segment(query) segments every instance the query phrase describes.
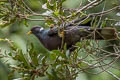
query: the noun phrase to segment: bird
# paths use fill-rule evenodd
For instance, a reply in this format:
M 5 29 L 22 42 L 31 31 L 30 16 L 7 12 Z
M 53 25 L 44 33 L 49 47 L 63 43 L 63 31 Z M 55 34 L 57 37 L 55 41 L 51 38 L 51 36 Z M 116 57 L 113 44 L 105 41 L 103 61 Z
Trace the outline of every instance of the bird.
M 72 26 L 67 26 L 63 28 L 65 29 L 61 28 L 60 29 L 60 30 L 57 29 L 59 28 L 55 27 L 51 28 L 53 29 L 49 28 L 51 29 L 46 29 L 40 26 L 35 26 L 27 33 L 30 34 L 34 34 L 39 40 L 43 45 L 46 48 L 51 51 L 52 50 L 61 49 L 62 42 L 64 44 L 66 44 L 67 49 L 70 49 L 71 51 L 75 49 L 74 48 L 73 46 L 78 42 L 82 40 L 80 39 L 86 39 L 101 40 L 114 40 L 118 39 L 118 35 L 116 29 L 111 27 L 101 28 L 92 28 L 89 26 L 83 26 L 77 25 L 79 26 L 70 25 Z M 62 35 L 61 37 L 60 34 L 62 34 Z M 59 35 L 59 31 L 60 31 L 60 33 Z M 63 35 L 62 32 L 64 33 Z

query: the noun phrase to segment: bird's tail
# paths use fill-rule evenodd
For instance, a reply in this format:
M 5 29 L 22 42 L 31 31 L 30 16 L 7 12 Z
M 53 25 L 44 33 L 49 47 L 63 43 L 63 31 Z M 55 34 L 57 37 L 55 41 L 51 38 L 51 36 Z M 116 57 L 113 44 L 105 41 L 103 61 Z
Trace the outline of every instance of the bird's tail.
M 114 28 L 109 27 L 105 28 L 101 28 L 103 29 L 98 28 L 94 29 L 90 29 L 86 30 L 89 31 L 86 33 L 90 33 L 85 37 L 88 39 L 102 40 L 114 40 L 118 39 L 118 34 L 116 29 Z

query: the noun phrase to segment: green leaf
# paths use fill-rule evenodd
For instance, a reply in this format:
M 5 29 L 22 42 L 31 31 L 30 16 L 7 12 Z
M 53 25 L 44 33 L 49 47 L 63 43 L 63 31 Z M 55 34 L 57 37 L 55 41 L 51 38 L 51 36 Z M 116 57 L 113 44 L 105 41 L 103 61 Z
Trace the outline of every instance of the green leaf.
M 28 51 L 28 53 L 31 59 L 34 66 L 40 65 L 38 63 L 38 54 L 39 53 L 35 52 L 33 44 L 31 44 L 31 46 L 29 47 L 31 47 Z
M 89 18 L 85 20 L 80 24 L 86 24 L 91 21 L 91 18 Z
M 103 29 L 106 25 L 106 21 L 102 21 L 102 24 L 101 25 Z
M 44 56 L 43 56 L 41 60 L 43 65 L 45 65 L 46 59 L 48 57 Z
M 67 50 L 66 53 L 66 57 L 69 58 L 71 53 L 70 54 L 70 50 Z
M 54 50 L 51 52 L 54 52 L 52 53 L 56 55 L 54 56 L 61 56 L 62 58 L 66 58 L 66 54 L 61 52 L 60 50 Z
M 8 55 L 12 57 L 12 53 L 10 53 L 12 52 L 8 53 Z
M 31 69 L 32 67 L 30 65 L 29 60 L 26 55 L 23 54 L 22 50 L 18 49 L 16 53 L 17 53 L 15 57 L 14 58 L 14 59 L 19 61 L 25 65 L 23 66 L 27 66 L 26 67 Z
M 78 65 L 80 68 L 84 68 L 83 69 L 88 67 L 88 64 L 84 62 L 79 62 Z
M 26 19 L 24 19 L 24 24 L 27 28 L 29 26 Z
M 56 60 L 57 55 L 55 53 L 51 53 L 50 56 L 50 57 L 52 60 Z
M 51 51 L 57 55 L 61 54 L 60 50 L 53 50 Z
M 52 4 L 47 0 L 47 8 L 51 10 L 54 10 L 55 5 Z
M 56 16 L 59 16 L 59 10 L 57 10 L 59 9 L 55 10 L 53 14 Z

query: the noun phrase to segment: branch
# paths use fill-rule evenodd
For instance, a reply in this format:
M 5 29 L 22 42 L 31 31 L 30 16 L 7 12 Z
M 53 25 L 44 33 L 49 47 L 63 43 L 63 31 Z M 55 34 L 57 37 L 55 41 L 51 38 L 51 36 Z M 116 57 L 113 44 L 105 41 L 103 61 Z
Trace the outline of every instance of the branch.
M 28 16 L 22 14 L 18 14 L 18 15 L 20 18 L 32 21 L 45 21 L 45 19 L 36 19 L 28 18 Z
M 92 8 L 97 5 L 104 1 L 105 0 L 95 0 L 91 2 L 77 11 L 77 14 L 81 12 L 82 11 Z
M 77 15 L 82 11 L 92 8 L 95 6 L 96 6 L 105 0 L 95 0 L 91 2 L 78 10 L 75 14 Z M 66 18 L 69 18 L 73 16 L 74 15 L 71 15 Z
M 114 7 L 111 9 L 97 13 L 93 13 L 88 15 L 90 16 L 94 16 L 101 15 L 105 15 L 113 11 L 114 10 L 119 9 L 120 7 L 120 6 L 115 6 L 117 7 Z
M 45 19 L 36 19 L 28 18 L 24 18 L 24 19 L 32 21 L 45 21 Z
M 106 71 L 107 73 L 111 75 L 118 80 L 120 80 L 120 78 L 116 75 L 109 71 Z

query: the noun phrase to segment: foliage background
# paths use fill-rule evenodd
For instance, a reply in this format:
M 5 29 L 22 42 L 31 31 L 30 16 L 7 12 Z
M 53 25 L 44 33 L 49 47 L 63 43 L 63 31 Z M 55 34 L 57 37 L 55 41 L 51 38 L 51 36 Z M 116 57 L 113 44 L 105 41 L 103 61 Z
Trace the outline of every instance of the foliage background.
M 49 59 L 52 63 L 56 57 L 56 56 L 51 58 L 53 58 L 53 61 L 52 59 L 48 57 L 46 59 L 46 56 L 53 56 L 55 55 L 53 54 L 44 48 L 36 37 L 33 35 L 28 36 L 27 33 L 34 25 L 39 25 L 48 28 L 45 24 L 45 22 L 43 21 L 32 21 L 20 19 L 18 18 L 17 20 L 12 23 L 5 25 L 2 24 L 2 21 L 0 21 L 0 40 L 1 38 L 0 45 L 0 54 L 3 56 L 4 54 L 4 57 L 2 57 L 1 60 L 4 64 L 8 64 L 5 66 L 12 66 L 18 65 L 23 64 L 21 62 L 25 63 L 23 59 L 22 61 L 21 57 L 19 61 L 15 55 L 13 58 L 13 53 L 17 54 L 19 56 L 23 54 L 25 54 L 25 56 L 26 56 L 31 53 L 36 53 L 36 55 L 40 55 L 40 57 L 38 61 L 42 61 L 42 66 L 45 67 L 43 64 L 46 63 L 50 63 L 49 61 Z M 15 79 L 16 80 L 22 80 L 22 78 L 25 80 L 29 80 L 29 79 L 33 78 L 36 80 L 55 80 L 58 78 L 59 80 L 59 77 L 56 77 L 57 72 L 54 72 L 54 71 L 48 74 L 46 72 L 46 75 L 41 74 L 40 76 L 36 77 L 35 78 L 30 72 L 30 75 L 25 76 L 25 75 L 21 77 L 21 74 L 25 74 L 27 72 L 23 71 L 23 73 L 21 70 L 17 69 L 13 69 L 13 66 L 12 68 L 11 68 L 12 70 L 8 69 L 11 74 L 9 74 L 9 80 Z M 103 72 L 99 74 L 95 75 L 84 72 L 80 72 L 77 76 L 76 80 L 116 80 L 115 78 L 106 72 Z M 102 3 L 102 4 L 94 8 L 90 9 L 85 13 L 89 13 L 98 12 L 102 11 L 104 4 L 105 4 L 105 10 L 106 10 L 110 9 L 116 5 L 119 5 L 119 0 L 105 0 L 105 3 Z M 24 1 L 34 12 L 38 13 L 42 13 L 45 11 L 42 9 L 42 5 L 46 2 L 43 0 L 24 0 Z M 82 1 L 82 5 L 84 5 L 88 3 L 88 1 L 87 0 L 67 0 L 63 3 L 63 7 L 67 8 L 71 8 L 75 9 L 80 7 L 80 5 L 81 1 Z M 119 21 L 119 16 L 117 15 L 115 15 L 119 13 L 118 9 L 106 15 L 103 17 L 108 17 L 117 21 L 118 19 Z M 120 71 L 115 69 L 111 69 L 111 67 L 109 70 L 119 77 L 120 77 Z M 101 41 L 98 43 L 102 46 L 104 46 L 113 43 L 111 42 L 105 41 Z M 14 47 L 15 51 L 14 53 L 13 49 L 9 43 L 10 43 L 9 39 L 10 40 L 14 42 Z M 83 54 L 87 52 L 80 52 L 83 50 L 81 49 L 82 50 L 78 52 L 78 56 L 81 56 L 81 54 L 84 56 Z M 94 44 L 94 40 L 93 42 L 91 41 L 85 46 L 92 48 L 88 45 L 92 44 L 90 45 Z M 33 16 L 29 18 L 31 18 L 38 19 L 42 17 L 40 16 Z M 90 72 L 96 72 L 100 70 L 94 69 L 96 70 L 91 70 L 89 69 Z M 6 2 L 6 1 L 4 2 L 0 1 L 0 4 L 1 6 L 5 4 Z M 36 63 L 34 66 L 35 69 L 37 65 L 38 68 L 42 68 Z M 20 67 L 23 67 L 27 69 L 30 70 L 33 68 L 26 68 L 26 66 L 24 65 Z M 11 57 L 11 54 L 13 59 L 12 59 L 7 56 L 6 58 L 5 56 L 9 54 Z M 28 52 L 29 47 L 31 50 L 32 48 L 31 52 Z M 9 17 L 13 17 L 10 15 L 4 15 Z M 111 57 L 107 62 L 111 61 L 112 59 Z M 32 47 L 31 49 L 31 42 L 34 47 L 34 48 Z M 119 66 L 119 62 L 115 64 L 118 66 Z M 52 71 L 50 67 L 50 71 L 48 68 L 48 72 Z M 29 58 L 27 58 L 29 63 L 27 66 L 30 64 L 31 65 L 29 62 Z M 108 51 L 111 51 L 111 48 L 109 48 Z M 2 7 L 0 8 L 6 10 L 4 9 L 6 8 Z M 119 25 L 117 25 L 118 29 L 119 31 Z M 56 51 L 56 53 L 58 52 L 58 54 L 60 53 L 59 51 Z M 0 14 L 0 17 L 2 20 L 3 16 L 2 18 Z M 50 66 L 53 68 L 54 70 L 54 66 Z M 9 3 L 8 3 L 5 5 L 9 5 Z M 119 46 L 119 41 L 117 43 Z M 119 22 L 114 23 L 115 24 Z M 115 41 L 112 42 L 115 43 Z M 81 45 L 83 44 L 81 43 L 80 43 Z M 10 72 L 13 72 L 13 75 L 12 73 Z M 64 75 L 67 76 L 67 74 Z M 4 40 L 1 39 L 6 39 Z M 52 52 L 54 53 L 54 51 Z M 22 54 L 20 54 L 21 52 Z M 30 76 L 32 75 L 32 77 Z M 16 57 L 16 60 L 15 58 Z M 89 61 L 89 58 L 88 59 Z

